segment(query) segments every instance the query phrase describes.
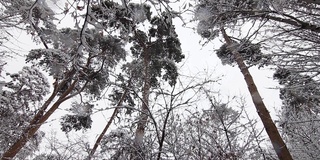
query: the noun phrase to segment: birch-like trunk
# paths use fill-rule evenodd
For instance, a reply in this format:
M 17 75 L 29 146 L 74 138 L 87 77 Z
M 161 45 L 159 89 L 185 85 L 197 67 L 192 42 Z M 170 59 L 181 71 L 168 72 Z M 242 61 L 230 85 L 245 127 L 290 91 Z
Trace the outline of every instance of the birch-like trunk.
M 272 119 L 258 91 L 254 81 L 242 57 L 238 51 L 233 49 L 232 53 L 243 75 L 247 85 L 252 98 L 252 100 L 255 106 L 259 116 L 270 139 L 272 143 L 274 149 L 277 155 L 280 160 L 292 160 L 292 157 L 287 147 L 279 133 L 277 128 Z M 233 46 L 233 43 L 229 36 L 225 32 L 224 28 L 221 28 L 221 31 L 225 40 L 227 45 L 229 46 Z

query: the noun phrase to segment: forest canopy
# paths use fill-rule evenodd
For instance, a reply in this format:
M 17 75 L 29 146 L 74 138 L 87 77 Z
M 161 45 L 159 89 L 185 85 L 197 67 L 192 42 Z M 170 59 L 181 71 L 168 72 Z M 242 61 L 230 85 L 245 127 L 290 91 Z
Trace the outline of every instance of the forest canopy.
M 319 67 L 320 1 L 316 0 L 238 0 L 148 1 L 78 0 L 1 0 L 0 5 L 0 121 L 0 152 L 1 160 L 18 159 L 42 160 L 47 159 L 128 159 L 132 160 L 155 159 L 212 159 L 216 160 L 261 159 L 265 160 L 276 159 L 286 160 L 297 159 L 320 159 L 320 144 L 319 71 Z M 243 85 L 248 96 L 234 95 L 227 95 L 215 88 L 220 84 L 218 72 L 209 73 L 216 68 L 197 68 L 197 74 L 185 71 L 195 66 L 200 67 L 202 63 L 218 64 L 222 71 L 229 65 L 241 74 L 242 78 L 234 79 L 229 86 Z M 277 85 L 271 98 L 281 101 L 281 106 L 276 106 L 277 116 L 271 115 L 274 106 L 269 106 L 263 96 L 267 84 L 256 83 L 257 76 L 272 79 L 262 74 L 264 69 L 273 75 L 273 80 Z M 191 53 L 185 49 L 196 45 L 201 53 L 207 47 L 212 47 L 206 51 L 212 55 L 204 63 L 188 57 L 203 57 L 198 53 Z M 24 41 L 30 42 L 27 51 L 19 50 Z M 22 65 L 12 64 L 12 60 L 20 59 L 24 58 Z M 54 134 L 47 131 L 58 125 L 60 129 Z M 189 33 L 192 33 L 188 39 L 180 38 Z M 27 37 L 20 40 L 18 33 Z M 253 74 L 252 70 L 256 70 L 261 74 Z M 235 74 L 226 71 L 225 75 Z M 10 68 L 20 69 L 12 72 Z M 188 33 L 181 32 L 188 29 Z

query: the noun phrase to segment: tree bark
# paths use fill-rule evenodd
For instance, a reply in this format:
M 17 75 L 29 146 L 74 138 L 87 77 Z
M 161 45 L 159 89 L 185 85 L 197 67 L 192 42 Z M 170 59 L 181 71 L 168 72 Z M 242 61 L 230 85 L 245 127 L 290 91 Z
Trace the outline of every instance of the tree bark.
M 148 55 L 147 47 L 144 47 L 145 51 L 144 49 L 144 84 L 142 90 L 142 102 L 140 114 L 139 119 L 137 124 L 137 128 L 135 133 L 134 146 L 136 151 L 135 152 L 134 157 L 131 158 L 134 159 L 138 159 L 136 160 L 143 158 L 144 156 L 142 149 L 143 145 L 143 138 L 145 134 L 145 129 L 148 119 L 150 111 L 149 110 L 149 99 L 151 84 L 150 79 L 150 70 L 149 72 L 150 58 L 151 58 L 149 54 Z
M 13 159 L 16 155 L 25 145 L 28 141 L 38 130 L 41 126 L 54 112 L 60 105 L 61 103 L 65 101 L 67 96 L 70 94 L 77 82 L 78 81 L 74 81 L 71 86 L 67 89 L 44 115 L 42 116 L 41 114 L 43 113 L 37 114 L 36 114 L 35 118 L 32 120 L 27 129 L 26 129 L 18 140 L 3 154 L 1 160 L 9 160 Z M 43 112 L 43 110 L 38 111 L 41 112 Z
M 291 155 L 279 133 L 277 128 L 272 119 L 258 91 L 254 81 L 242 57 L 239 52 L 235 49 L 232 49 L 232 53 L 243 75 L 249 91 L 251 95 L 252 100 L 254 104 L 260 118 L 268 135 L 270 140 L 271 140 L 273 147 L 277 155 L 280 160 L 292 160 L 292 156 Z M 229 46 L 233 46 L 233 43 L 229 36 L 225 32 L 224 28 L 221 28 L 221 31 L 225 40 L 227 45 Z

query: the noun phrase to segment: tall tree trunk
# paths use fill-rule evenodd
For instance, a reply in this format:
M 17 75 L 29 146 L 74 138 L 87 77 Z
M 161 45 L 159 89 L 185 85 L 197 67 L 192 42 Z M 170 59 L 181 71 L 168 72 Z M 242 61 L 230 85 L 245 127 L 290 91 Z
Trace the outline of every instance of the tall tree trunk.
M 135 134 L 134 144 L 135 150 L 134 157 L 131 158 L 134 159 L 139 159 L 141 160 L 144 156 L 142 149 L 143 145 L 143 138 L 145 134 L 145 129 L 148 119 L 150 113 L 149 108 L 149 98 L 151 85 L 150 78 L 150 70 L 149 72 L 150 58 L 151 58 L 147 51 L 145 49 L 144 54 L 144 82 L 142 90 L 142 102 L 139 119 L 137 124 L 137 128 Z
M 2 155 L 1 160 L 9 160 L 13 159 L 16 155 L 25 145 L 29 140 L 32 136 L 33 137 L 38 130 L 41 126 L 56 110 L 60 105 L 61 103 L 65 101 L 67 97 L 71 92 L 74 88 L 75 84 L 76 86 L 77 81 L 74 81 L 68 88 L 59 98 L 52 106 L 44 115 L 42 115 L 44 112 L 43 108 L 45 108 L 48 106 L 43 106 L 39 112 L 40 113 L 36 114 L 32 121 L 31 121 L 29 125 L 16 142 Z M 48 105 L 51 103 L 47 101 L 44 105 Z M 49 99 L 53 100 L 51 99 L 54 99 L 50 97 Z
M 259 93 L 251 75 L 242 57 L 238 51 L 234 49 L 233 48 L 232 53 L 243 75 L 249 90 L 253 102 L 255 106 L 259 116 L 270 139 L 272 143 L 274 149 L 277 155 L 280 160 L 292 160 L 292 157 L 283 140 L 280 135 L 276 126 L 273 122 L 273 121 Z M 233 46 L 233 43 L 229 36 L 225 32 L 224 28 L 221 28 L 221 31 L 225 40 L 227 45 L 229 46 Z
M 123 102 L 128 94 L 129 90 L 129 88 L 127 87 L 122 95 L 116 106 L 116 108 L 115 108 L 113 113 L 110 118 L 105 127 L 97 139 L 94 145 L 94 146 L 90 152 L 88 157 L 87 160 L 91 160 L 102 139 L 105 134 L 113 121 L 118 113 L 118 111 Z M 130 87 L 131 80 L 129 80 L 129 85 Z

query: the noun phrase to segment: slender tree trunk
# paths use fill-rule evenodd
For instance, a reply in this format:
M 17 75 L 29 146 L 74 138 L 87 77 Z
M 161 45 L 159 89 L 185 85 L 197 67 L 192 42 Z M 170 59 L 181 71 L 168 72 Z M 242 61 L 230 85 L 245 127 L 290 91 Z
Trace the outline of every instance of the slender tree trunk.
M 160 160 L 161 158 L 162 151 L 164 142 L 166 135 L 166 129 L 170 114 L 172 110 L 172 109 L 171 105 L 172 106 L 170 103 L 170 109 L 167 111 L 163 126 L 162 131 L 162 133 L 161 138 L 159 142 L 159 146 L 158 153 L 159 151 L 157 158 L 157 160 Z
M 119 108 L 122 104 L 125 99 L 126 95 L 127 96 L 129 88 L 126 88 L 119 101 L 115 109 L 114 110 L 114 111 L 105 127 L 97 139 L 94 145 L 94 146 L 90 152 L 88 158 L 86 159 L 91 160 L 103 137 L 107 131 L 110 126 L 112 122 L 115 118 L 118 112 Z
M 254 104 L 261 120 L 262 121 L 270 140 L 271 140 L 273 147 L 277 155 L 280 160 L 292 160 L 292 157 L 283 140 L 280 135 L 276 126 L 273 122 L 273 121 L 259 93 L 247 66 L 246 66 L 242 57 L 238 51 L 233 49 L 232 52 L 235 59 L 243 75 L 246 82 Z M 221 28 L 221 31 L 226 42 L 228 46 L 232 46 L 234 44 L 233 43 L 230 38 L 226 33 L 224 29 L 225 28 Z
M 137 128 L 135 133 L 134 146 L 136 151 L 135 152 L 134 157 L 131 158 L 134 159 L 140 159 L 145 156 L 144 155 L 142 150 L 143 144 L 143 138 L 145 134 L 145 128 L 148 120 L 149 114 L 149 98 L 151 85 L 150 82 L 150 75 L 149 70 L 150 60 L 150 56 L 147 51 L 145 51 L 144 60 L 144 84 L 142 90 L 142 102 L 140 114 L 139 119 L 137 124 Z
M 65 101 L 67 96 L 70 94 L 77 82 L 78 81 L 74 81 L 72 84 L 59 98 L 52 106 L 43 116 L 40 114 L 36 114 L 26 130 L 24 131 L 19 139 L 3 154 L 1 160 L 9 160 L 13 159 L 16 155 L 25 145 L 29 140 L 30 138 L 34 136 L 34 135 L 45 121 L 49 118 L 60 105 L 61 103 Z M 41 112 L 43 112 L 43 110 L 38 111 Z M 49 100 L 51 98 L 50 96 Z M 43 106 L 46 107 L 48 106 Z

